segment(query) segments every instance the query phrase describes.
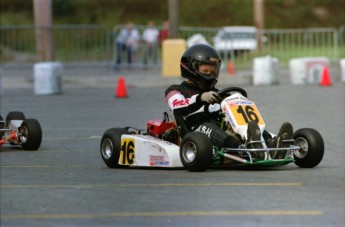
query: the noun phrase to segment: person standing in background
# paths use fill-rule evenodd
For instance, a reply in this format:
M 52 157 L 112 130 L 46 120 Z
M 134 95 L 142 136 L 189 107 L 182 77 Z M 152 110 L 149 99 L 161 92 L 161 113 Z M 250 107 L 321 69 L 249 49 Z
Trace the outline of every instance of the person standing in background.
M 126 41 L 127 51 L 127 61 L 129 66 L 132 64 L 139 46 L 140 36 L 139 31 L 134 26 L 132 23 L 128 23 L 126 26 L 127 30 L 127 37 Z
M 120 31 L 116 38 L 116 61 L 115 68 L 118 68 L 121 63 L 122 63 L 123 55 L 126 51 L 126 46 L 127 30 L 125 26 L 123 26 L 123 27 Z M 116 35 L 117 32 L 115 26 L 114 29 L 114 34 Z
M 127 62 L 129 66 L 133 61 L 133 57 L 139 45 L 140 35 L 138 31 L 133 25 L 131 22 L 128 22 L 121 30 L 119 34 L 116 39 L 117 56 L 116 65 L 117 63 L 116 68 L 118 68 L 122 62 L 123 58 L 123 54 L 126 53 L 127 57 Z
M 159 30 L 156 28 L 153 21 L 149 21 L 146 28 L 143 33 L 143 39 L 145 43 L 144 58 L 143 60 L 145 65 L 147 65 L 150 59 L 155 66 L 157 63 L 158 42 L 158 40 Z
M 169 38 L 169 21 L 164 21 L 163 24 L 163 28 L 159 31 L 159 35 L 158 38 L 160 43 L 161 43 L 165 40 Z

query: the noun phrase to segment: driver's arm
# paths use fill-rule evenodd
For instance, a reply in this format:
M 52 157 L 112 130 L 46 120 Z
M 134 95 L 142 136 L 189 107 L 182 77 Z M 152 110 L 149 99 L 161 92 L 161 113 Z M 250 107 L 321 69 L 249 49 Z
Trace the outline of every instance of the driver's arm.
M 201 101 L 201 95 L 197 94 L 196 95 L 192 95 L 190 98 L 186 98 L 182 93 L 176 90 L 172 90 L 167 93 L 166 97 L 166 101 L 170 109 L 176 114 L 183 116 L 187 116 L 193 113 L 200 112 L 204 112 L 204 105 L 205 103 Z

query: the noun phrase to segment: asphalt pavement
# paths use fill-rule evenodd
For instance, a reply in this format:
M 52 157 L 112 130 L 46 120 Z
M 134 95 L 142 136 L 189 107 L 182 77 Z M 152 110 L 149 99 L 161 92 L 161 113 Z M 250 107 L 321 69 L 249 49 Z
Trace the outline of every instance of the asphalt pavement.
M 310 127 L 320 131 L 325 143 L 325 155 L 319 166 L 311 169 L 301 169 L 293 163 L 285 166 L 258 168 L 213 168 L 201 173 L 191 173 L 183 169 L 138 168 L 124 169 L 108 169 L 103 162 L 99 150 L 100 140 L 103 133 L 107 128 L 131 126 L 144 129 L 149 119 L 162 118 L 167 108 L 164 98 L 164 89 L 172 83 L 180 83 L 180 78 L 163 78 L 158 70 L 154 71 L 131 70 L 115 71 L 111 69 L 86 67 L 86 68 L 66 68 L 63 78 L 63 93 L 55 95 L 35 95 L 33 89 L 33 73 L 31 68 L 6 69 L 2 71 L 3 94 L 0 98 L 0 112 L 3 117 L 10 111 L 22 111 L 29 118 L 35 118 L 40 122 L 43 132 L 43 140 L 39 151 L 25 151 L 20 147 L 6 145 L 1 147 L 0 158 L 0 226 L 211 226 L 336 226 L 345 227 L 345 118 L 345 83 L 338 80 L 339 76 L 334 74 L 333 85 L 328 87 L 313 85 L 294 86 L 289 82 L 288 71 L 284 70 L 278 75 L 280 84 L 270 86 L 252 86 L 251 81 L 251 70 L 245 70 L 232 75 L 222 74 L 218 87 L 242 86 L 257 105 L 269 131 L 276 133 L 283 121 L 290 121 L 296 129 Z M 126 79 L 127 98 L 115 98 L 117 81 L 121 75 Z

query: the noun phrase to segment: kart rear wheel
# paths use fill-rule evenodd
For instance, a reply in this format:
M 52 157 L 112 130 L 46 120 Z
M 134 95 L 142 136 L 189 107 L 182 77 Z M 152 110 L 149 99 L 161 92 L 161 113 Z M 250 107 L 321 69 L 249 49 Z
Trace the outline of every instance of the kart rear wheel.
M 112 128 L 107 130 L 106 130 L 104 134 L 103 135 L 100 146 L 100 150 L 102 158 L 106 165 L 110 168 L 118 168 L 123 166 L 118 164 L 120 155 L 121 145 L 121 136 L 125 134 L 129 134 L 128 130 L 127 130 L 123 128 Z
M 6 122 L 8 126 L 10 122 L 12 120 L 25 120 L 26 118 L 23 112 L 17 111 L 11 111 L 13 112 L 9 112 L 6 118 Z
M 188 170 L 192 172 L 200 172 L 204 171 L 211 165 L 212 161 L 212 155 L 213 157 L 212 151 L 213 151 L 211 139 L 204 134 L 199 132 L 190 132 L 185 135 L 181 143 L 180 150 L 180 157 L 184 167 Z
M 0 114 L 0 130 L 5 129 L 5 123 L 3 122 L 3 118 Z M 3 131 L 0 131 L 0 138 L 1 140 L 4 133 Z
M 300 150 L 294 152 L 294 157 L 296 165 L 302 168 L 312 168 L 318 165 L 321 161 L 323 157 L 324 153 L 324 142 L 322 137 L 319 132 L 314 129 L 310 128 L 302 128 L 295 132 L 293 137 L 295 141 L 293 145 L 302 146 Z
M 39 123 L 36 119 L 25 119 L 21 125 L 19 129 L 19 137 L 22 147 L 26 150 L 37 150 L 40 146 L 42 139 L 42 131 L 41 127 Z

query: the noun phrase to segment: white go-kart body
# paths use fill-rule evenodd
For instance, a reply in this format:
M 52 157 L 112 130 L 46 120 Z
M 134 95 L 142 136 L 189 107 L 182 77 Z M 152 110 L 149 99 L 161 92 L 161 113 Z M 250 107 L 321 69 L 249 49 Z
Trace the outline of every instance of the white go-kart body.
M 179 151 L 180 147 L 175 144 L 153 136 L 147 135 L 140 135 L 126 134 L 121 136 L 121 149 L 118 164 L 121 165 L 139 166 L 146 167 L 183 167 L 180 157 Z
M 128 127 L 124 128 L 111 128 L 105 131 L 102 138 L 100 149 L 103 160 L 108 167 L 115 168 L 132 166 L 137 167 L 155 167 L 178 168 L 183 167 L 191 171 L 203 171 L 211 166 L 234 165 L 263 165 L 268 166 L 285 165 L 294 161 L 299 167 L 308 168 L 314 167 L 320 163 L 322 159 L 324 151 L 324 145 L 322 137 L 316 130 L 309 128 L 300 129 L 295 132 L 292 140 L 284 141 L 287 145 L 285 148 L 267 148 L 263 138 L 259 141 L 253 141 L 253 143 L 262 143 L 263 148 L 257 149 L 251 149 L 247 147 L 247 125 L 249 121 L 256 120 L 262 134 L 265 128 L 265 123 L 255 103 L 247 98 L 246 92 L 240 88 L 234 87 L 224 89 L 218 93 L 228 96 L 221 101 L 221 110 L 224 115 L 225 130 L 231 129 L 231 133 L 235 133 L 243 143 L 237 148 L 216 147 L 212 143 L 210 138 L 205 134 L 201 132 L 188 132 L 182 137 L 180 132 L 181 125 L 166 120 L 150 120 L 146 131 Z M 168 139 L 164 136 L 167 131 L 171 132 L 171 130 L 175 130 L 177 136 L 172 139 Z M 274 156 L 277 152 L 282 152 L 278 159 Z M 258 152 L 261 154 L 259 159 L 257 156 Z

